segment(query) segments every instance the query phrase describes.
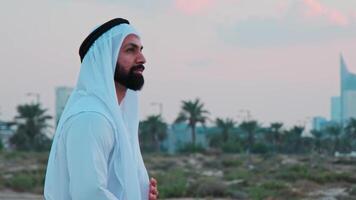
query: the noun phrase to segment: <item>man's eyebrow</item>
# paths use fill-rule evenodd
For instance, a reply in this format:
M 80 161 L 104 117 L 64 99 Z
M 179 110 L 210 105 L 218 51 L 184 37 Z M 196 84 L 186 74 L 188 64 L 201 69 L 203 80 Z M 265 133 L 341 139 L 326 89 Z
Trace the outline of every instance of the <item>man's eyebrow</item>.
M 133 46 L 135 48 L 139 48 L 139 46 L 137 44 L 133 43 L 129 43 L 124 46 Z M 143 47 L 142 45 L 140 49 L 141 49 L 142 51 Z

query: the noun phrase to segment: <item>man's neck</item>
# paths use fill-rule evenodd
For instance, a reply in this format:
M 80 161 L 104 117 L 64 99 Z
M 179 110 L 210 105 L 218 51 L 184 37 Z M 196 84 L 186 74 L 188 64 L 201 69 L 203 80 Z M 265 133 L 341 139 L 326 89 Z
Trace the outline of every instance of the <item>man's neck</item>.
M 121 104 L 122 101 L 125 96 L 127 89 L 127 88 L 119 83 L 115 82 L 115 85 L 116 93 L 119 104 Z

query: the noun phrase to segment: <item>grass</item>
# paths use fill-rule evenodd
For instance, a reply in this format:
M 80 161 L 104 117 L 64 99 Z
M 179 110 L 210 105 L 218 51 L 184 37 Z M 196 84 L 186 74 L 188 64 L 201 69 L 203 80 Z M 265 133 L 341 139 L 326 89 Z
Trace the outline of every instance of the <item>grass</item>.
M 250 197 L 254 200 L 270 199 L 274 199 L 284 194 L 284 193 L 288 193 L 288 188 L 287 184 L 281 181 L 270 180 L 261 184 L 258 184 L 247 189 L 248 192 Z M 289 200 L 293 198 L 289 195 L 287 195 Z
M 29 192 L 42 193 L 42 189 L 44 182 L 44 173 L 46 173 L 42 170 L 36 170 L 38 171 L 23 172 L 15 174 L 11 177 L 8 179 L 4 180 L 4 186 L 11 188 L 16 191 L 25 192 Z
M 246 180 L 250 178 L 250 177 L 254 175 L 249 171 L 243 168 L 236 168 L 228 170 L 225 173 L 224 178 L 225 180 L 229 180 L 229 181 L 238 179 L 242 179 Z
M 183 197 L 187 194 L 188 186 L 188 179 L 187 174 L 183 171 L 179 169 L 174 169 L 165 172 L 156 174 L 155 176 L 159 184 L 159 190 L 161 199 L 162 198 L 179 197 Z
M 216 178 L 212 177 L 203 177 L 205 178 L 201 178 L 195 182 L 195 185 L 193 186 L 192 187 L 189 193 L 190 193 L 190 196 L 199 197 L 223 197 L 227 196 L 227 186 L 220 180 Z
M 294 165 L 296 166 L 291 166 L 283 169 L 278 173 L 277 178 L 278 178 L 292 182 L 294 182 L 298 180 L 303 180 L 303 179 L 312 181 L 317 183 L 322 184 L 337 182 L 341 182 L 356 183 L 356 179 L 355 175 L 349 172 L 334 172 L 320 167 L 312 168 L 305 165 Z
M 227 158 L 222 160 L 222 164 L 223 166 L 228 168 L 229 167 L 238 167 L 242 165 L 243 163 L 243 161 L 239 159 L 234 158 L 230 159 L 232 158 Z
M 243 154 L 183 154 L 176 156 L 172 156 L 164 154 L 144 154 L 145 163 L 151 177 L 155 177 L 158 181 L 158 185 L 160 194 L 160 198 L 180 198 L 184 197 L 203 198 L 209 198 L 214 199 L 223 197 L 228 198 L 260 200 L 265 199 L 299 199 L 307 197 L 308 192 L 324 188 L 337 186 L 346 188 L 351 198 L 356 199 L 356 167 L 352 161 L 344 162 L 339 162 L 334 159 L 326 158 L 319 162 L 313 162 L 313 158 L 306 158 L 302 156 L 289 156 L 289 160 L 291 159 L 295 160 L 297 164 L 283 164 L 283 156 L 259 155 L 252 155 L 249 157 Z M 48 153 L 20 152 L 0 152 L 0 189 L 10 189 L 23 192 L 42 193 L 43 187 L 43 179 L 45 172 L 45 167 L 47 163 Z M 306 181 L 313 183 L 307 191 L 303 190 L 303 186 L 297 183 Z M 222 171 L 224 176 L 213 174 L 209 176 L 204 173 L 206 171 Z M 187 160 L 194 160 L 194 162 L 187 162 Z

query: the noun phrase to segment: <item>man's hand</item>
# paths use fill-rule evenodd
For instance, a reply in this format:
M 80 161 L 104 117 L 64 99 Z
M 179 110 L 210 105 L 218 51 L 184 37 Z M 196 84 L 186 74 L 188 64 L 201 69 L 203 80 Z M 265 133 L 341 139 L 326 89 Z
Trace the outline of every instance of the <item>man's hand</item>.
M 149 199 L 150 200 L 157 200 L 159 195 L 159 193 L 157 187 L 157 180 L 153 178 L 151 178 L 150 181 Z

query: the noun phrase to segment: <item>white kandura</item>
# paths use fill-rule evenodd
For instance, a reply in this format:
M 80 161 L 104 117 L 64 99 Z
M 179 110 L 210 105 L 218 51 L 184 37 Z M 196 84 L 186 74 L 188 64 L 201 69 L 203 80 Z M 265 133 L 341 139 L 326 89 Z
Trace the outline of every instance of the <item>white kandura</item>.
M 67 103 L 57 127 L 49 158 L 45 180 L 44 196 L 46 200 L 147 200 L 149 192 L 149 178 L 142 157 L 139 146 L 138 137 L 139 110 L 138 105 L 138 92 L 128 89 L 120 106 L 117 99 L 114 81 L 114 74 L 119 51 L 124 39 L 130 34 L 139 35 L 130 24 L 122 24 L 112 28 L 99 37 L 90 48 L 83 60 L 77 84 Z

